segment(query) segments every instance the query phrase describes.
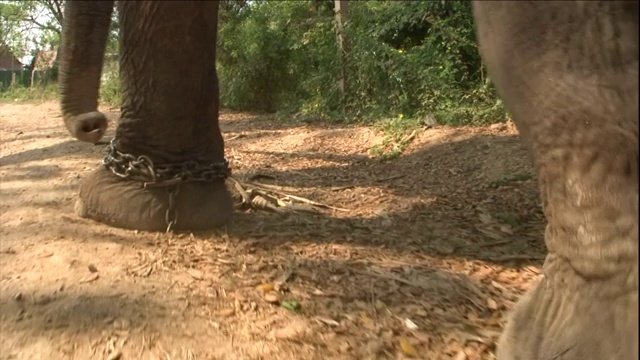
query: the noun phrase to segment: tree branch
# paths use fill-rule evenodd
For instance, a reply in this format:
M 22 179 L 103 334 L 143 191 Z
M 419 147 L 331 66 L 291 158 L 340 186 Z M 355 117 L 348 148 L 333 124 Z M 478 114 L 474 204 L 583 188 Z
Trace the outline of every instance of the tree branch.
M 61 34 L 61 29 L 58 28 L 54 26 L 47 24 L 43 24 L 35 20 L 35 18 L 31 16 L 30 16 L 26 18 L 25 17 L 25 21 L 29 22 L 35 25 L 39 28 L 43 30 L 50 30 L 56 32 L 57 34 Z
M 63 22 L 63 17 L 62 4 L 63 0 L 45 0 L 47 1 L 42 1 L 42 5 L 46 8 L 48 9 L 55 19 L 60 27 L 62 26 Z

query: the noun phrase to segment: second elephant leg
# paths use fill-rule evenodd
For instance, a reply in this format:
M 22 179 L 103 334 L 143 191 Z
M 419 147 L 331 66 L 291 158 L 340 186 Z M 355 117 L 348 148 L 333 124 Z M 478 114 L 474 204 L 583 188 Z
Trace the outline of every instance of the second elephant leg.
M 564 359 L 568 360 L 597 359 L 632 360 L 638 357 L 638 27 L 637 2 L 478 2 L 474 6 L 481 48 L 491 76 L 518 126 L 522 137 L 531 150 L 536 165 L 547 222 L 545 240 L 549 253 L 544 264 L 544 278 L 517 305 L 501 338 L 497 351 L 498 360 Z

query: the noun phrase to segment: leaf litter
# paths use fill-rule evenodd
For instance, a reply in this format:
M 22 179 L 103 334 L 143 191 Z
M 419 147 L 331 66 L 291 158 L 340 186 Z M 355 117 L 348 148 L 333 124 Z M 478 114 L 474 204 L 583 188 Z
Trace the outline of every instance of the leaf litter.
M 88 290 L 121 288 L 118 299 L 125 299 L 141 292 L 163 306 L 119 306 L 117 316 L 134 313 L 126 343 L 114 345 L 112 333 L 90 335 L 107 343 L 105 356 L 138 358 L 150 352 L 161 358 L 396 359 L 400 358 L 443 359 L 493 359 L 493 349 L 508 309 L 540 276 L 540 266 L 545 253 L 542 237 L 544 225 L 534 178 L 521 175 L 534 173 L 512 123 L 481 128 L 437 126 L 409 133 L 404 154 L 392 160 L 383 159 L 370 150 L 384 140 L 384 134 L 363 126 L 284 122 L 242 113 L 222 112 L 221 125 L 235 176 L 227 182 L 236 202 L 236 218 L 225 228 L 200 233 L 152 234 L 114 229 L 79 220 L 65 236 L 98 227 L 97 235 L 107 239 L 122 238 L 123 250 L 87 250 L 90 277 L 100 275 L 100 280 L 82 286 Z M 25 136 L 40 130 L 3 119 L 3 131 L 22 131 Z M 56 257 L 60 251 L 79 246 L 77 242 L 45 249 Z M 71 159 L 67 171 L 94 165 Z M 7 241 L 16 254 L 0 254 L 8 258 L 29 250 Z M 75 350 L 83 348 L 78 334 L 68 339 Z M 9 208 L 3 218 L 9 223 L 12 212 L 19 216 L 17 208 Z M 24 288 L 7 288 L 10 294 L 25 293 Z M 75 197 L 75 186 L 63 196 Z M 40 321 L 32 308 L 33 317 L 24 321 Z M 57 303 L 37 305 L 46 310 Z M 7 142 L 2 151 L 14 151 Z M 208 348 L 215 337 L 218 347 Z
M 520 282 L 529 282 L 533 277 L 521 274 L 517 261 L 539 261 L 543 255 L 537 248 L 542 221 L 539 210 L 527 210 L 534 218 L 519 216 L 522 207 L 538 206 L 534 180 L 495 187 L 495 182 L 515 171 L 530 171 L 525 152 L 507 136 L 515 135 L 514 127 L 472 128 L 439 128 L 411 134 L 412 143 L 403 157 L 389 161 L 379 160 L 367 153 L 377 137 L 372 130 L 355 127 L 335 130 L 321 124 L 318 129 L 305 125 L 274 131 L 269 138 L 261 138 L 259 143 L 244 143 L 244 137 L 230 144 L 235 154 L 242 154 L 242 163 L 231 182 L 236 191 L 239 209 L 249 215 L 238 220 L 240 230 L 235 230 L 235 237 L 261 239 L 252 243 L 252 253 L 270 252 L 260 256 L 264 295 L 271 294 L 274 303 L 291 310 L 283 296 L 287 293 L 302 294 L 298 315 L 316 319 L 314 323 L 305 322 L 303 332 L 300 322 L 281 327 L 276 338 L 295 338 L 335 355 L 376 353 L 376 358 L 394 358 L 399 355 L 412 358 L 445 358 L 463 355 L 471 359 L 492 358 L 492 350 L 504 320 L 504 312 L 514 304 L 500 296 L 520 294 L 522 290 L 497 289 L 491 283 L 494 274 L 506 271 L 517 275 Z M 493 170 L 494 152 L 519 153 L 520 157 L 503 161 Z M 411 150 L 427 158 L 428 169 L 417 168 Z M 287 278 L 286 292 L 273 291 L 278 274 Z M 495 136 L 500 146 L 487 147 L 488 140 L 473 142 L 476 136 Z M 292 265 L 289 259 L 278 259 L 285 248 L 299 259 Z M 500 214 L 509 211 L 521 222 L 502 222 Z M 443 241 L 453 249 L 444 257 L 436 249 Z M 384 334 L 387 340 L 375 346 L 366 339 Z M 442 146 L 433 154 L 419 153 L 424 146 Z M 518 254 L 513 254 L 510 246 L 519 241 L 526 242 Z M 475 271 L 488 263 L 479 279 L 474 277 Z M 455 149 L 449 142 L 471 142 Z M 285 273 L 281 273 L 283 263 L 289 266 Z M 269 276 L 268 267 L 278 269 Z M 309 339 L 308 334 L 316 334 L 316 340 Z M 482 172 L 489 167 L 494 173 Z

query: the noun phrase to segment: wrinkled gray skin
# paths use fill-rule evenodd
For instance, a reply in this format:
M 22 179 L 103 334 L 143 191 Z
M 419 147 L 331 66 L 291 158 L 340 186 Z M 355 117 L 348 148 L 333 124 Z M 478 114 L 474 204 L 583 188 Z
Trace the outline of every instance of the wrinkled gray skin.
M 638 52 L 638 2 L 538 2 L 508 1 L 504 2 L 475 2 L 474 9 L 481 53 L 499 93 L 512 113 L 523 139 L 530 148 L 537 170 L 547 224 L 545 239 L 549 253 L 544 264 L 544 279 L 518 303 L 500 340 L 496 357 L 501 360 L 530 359 L 638 359 Z
M 194 160 L 206 163 L 222 162 L 224 157 L 224 145 L 218 123 L 218 83 L 215 65 L 218 2 L 209 1 L 188 2 L 150 2 L 118 1 L 121 39 L 120 59 L 122 95 L 123 102 L 116 132 L 116 149 L 136 156 L 146 155 L 155 163 L 171 163 Z M 103 1 L 68 1 L 65 10 L 60 67 L 61 105 L 64 122 L 73 136 L 80 140 L 94 143 L 103 136 L 106 126 L 106 118 L 97 109 L 98 88 L 113 2 Z M 76 208 L 79 215 L 121 228 L 156 231 L 168 228 L 165 217 L 169 199 L 167 188 L 143 189 L 140 183 L 119 179 L 101 166 L 82 181 Z M 222 181 L 214 184 L 190 183 L 180 185 L 176 203 L 178 220 L 174 230 L 192 230 L 211 228 L 228 222 L 232 212 L 232 200 Z
M 638 359 L 638 2 L 565 2 L 487 1 L 474 3 L 480 50 L 492 78 L 518 126 L 522 138 L 529 147 L 537 169 L 548 226 L 544 237 L 549 251 L 542 281 L 519 301 L 496 348 L 499 360 L 606 359 Z M 121 2 L 119 12 L 121 19 L 121 65 L 123 92 L 122 116 L 117 125 L 118 149 L 135 155 L 146 154 L 156 161 L 182 161 L 188 159 L 221 161 L 225 152 L 218 124 L 218 86 L 214 62 L 217 19 L 217 2 Z M 94 142 L 102 136 L 107 123 L 96 109 L 99 79 L 112 2 L 67 2 L 61 64 L 62 109 L 68 130 L 80 140 Z M 82 183 L 78 205 L 79 214 L 111 225 L 130 229 L 159 230 L 165 229 L 166 190 L 143 190 L 139 184 L 119 180 L 100 167 Z M 216 226 L 228 220 L 231 210 L 229 196 L 221 185 L 188 184 L 179 195 L 179 228 L 194 229 Z

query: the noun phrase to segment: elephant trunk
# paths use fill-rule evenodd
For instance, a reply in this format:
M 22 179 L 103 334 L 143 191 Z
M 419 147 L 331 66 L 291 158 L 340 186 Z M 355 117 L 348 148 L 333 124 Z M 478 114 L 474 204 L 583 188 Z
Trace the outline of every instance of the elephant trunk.
M 107 120 L 105 115 L 97 111 L 100 81 L 105 48 L 109 33 L 109 28 L 114 2 L 110 1 L 68 1 L 65 5 L 63 30 L 59 69 L 61 100 L 61 108 L 65 125 L 71 134 L 79 140 L 92 143 L 97 142 L 105 133 L 107 126 Z

